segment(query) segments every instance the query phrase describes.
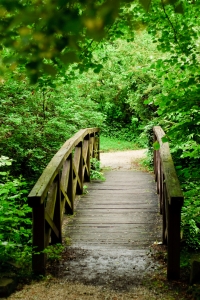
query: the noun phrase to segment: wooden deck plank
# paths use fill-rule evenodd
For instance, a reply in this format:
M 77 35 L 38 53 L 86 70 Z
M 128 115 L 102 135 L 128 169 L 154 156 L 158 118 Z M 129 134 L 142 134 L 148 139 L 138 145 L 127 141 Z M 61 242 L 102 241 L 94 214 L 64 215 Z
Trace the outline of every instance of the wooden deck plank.
M 160 218 L 158 210 L 158 203 L 153 176 L 147 173 L 138 171 L 131 171 L 109 171 L 105 173 L 106 178 L 106 182 L 93 182 L 88 184 L 88 193 L 82 196 L 76 208 L 76 214 L 65 230 L 65 234 L 72 239 L 72 246 L 85 246 L 105 248 L 109 246 L 114 249 L 119 247 L 129 249 L 143 249 L 147 247 L 157 240 L 161 239 Z

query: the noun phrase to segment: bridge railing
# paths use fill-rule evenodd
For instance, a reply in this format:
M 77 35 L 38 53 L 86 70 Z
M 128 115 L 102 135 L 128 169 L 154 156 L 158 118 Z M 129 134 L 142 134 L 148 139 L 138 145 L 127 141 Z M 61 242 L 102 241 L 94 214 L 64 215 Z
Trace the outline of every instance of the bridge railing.
M 75 194 L 83 194 L 83 181 L 90 181 L 90 157 L 99 159 L 99 128 L 88 128 L 81 130 L 68 140 L 64 144 L 51 160 L 36 183 L 28 196 L 28 204 L 32 207 L 33 227 L 33 247 L 32 268 L 34 273 L 39 274 L 45 274 L 46 255 L 43 251 L 48 245 L 62 242 L 62 223 L 63 213 L 73 214 L 74 210 L 74 204 Z
M 154 169 L 155 177 L 157 184 L 157 193 L 159 194 L 160 206 L 160 212 L 163 216 L 162 237 L 162 242 L 167 245 L 167 256 L 168 254 L 167 263 L 167 279 L 178 279 L 180 276 L 180 232 L 181 212 L 181 208 L 183 204 L 183 195 L 181 190 L 179 181 L 177 176 L 172 158 L 170 151 L 168 142 L 163 143 L 162 138 L 166 135 L 160 126 L 156 126 L 153 128 L 154 136 L 154 142 L 158 142 L 160 146 L 159 150 L 154 150 Z

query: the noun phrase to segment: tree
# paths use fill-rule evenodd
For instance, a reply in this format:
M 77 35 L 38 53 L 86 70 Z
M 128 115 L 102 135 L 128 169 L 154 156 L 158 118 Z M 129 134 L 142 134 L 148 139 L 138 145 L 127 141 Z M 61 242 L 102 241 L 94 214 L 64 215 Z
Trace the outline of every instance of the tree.
M 16 63 L 24 64 L 31 78 L 32 82 L 36 82 L 39 76 L 44 73 L 55 75 L 56 71 L 56 66 L 63 64 L 67 65 L 70 63 L 84 60 L 84 66 L 88 67 L 84 57 L 87 56 L 89 65 L 90 53 L 87 52 L 89 46 L 94 40 L 99 40 L 106 36 L 108 32 L 117 19 L 119 20 L 126 16 L 129 26 L 133 23 L 134 19 L 128 8 L 131 7 L 133 1 L 125 0 L 101 0 L 97 1 L 83 0 L 70 1 L 62 0 L 48 0 L 2 0 L 0 6 L 0 43 L 2 47 L 10 49 L 11 53 L 3 59 L 3 67 L 0 72 L 7 66 L 13 69 L 16 67 Z M 140 0 L 147 10 L 150 5 L 150 0 Z M 115 35 L 119 34 L 118 26 L 115 26 Z

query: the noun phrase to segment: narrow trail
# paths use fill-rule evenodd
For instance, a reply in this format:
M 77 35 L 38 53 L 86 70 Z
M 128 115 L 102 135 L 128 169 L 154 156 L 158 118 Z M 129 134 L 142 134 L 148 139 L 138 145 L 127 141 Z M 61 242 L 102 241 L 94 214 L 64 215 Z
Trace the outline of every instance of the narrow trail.
M 144 151 L 130 151 L 111 153 L 105 153 L 101 154 L 101 163 L 104 168 L 110 168 L 105 172 L 106 182 L 91 182 L 88 186 L 88 194 L 82 196 L 76 208 L 76 215 L 64 230 L 64 235 L 71 239 L 72 245 L 68 248 L 74 254 L 74 259 L 65 262 L 66 269 L 64 273 L 65 278 L 70 281 L 76 280 L 84 284 L 101 285 L 117 290 L 127 290 L 133 286 L 141 282 L 142 278 L 155 268 L 155 263 L 148 256 L 151 244 L 156 241 L 161 239 L 160 217 L 158 210 L 157 196 L 155 192 L 155 183 L 152 174 L 134 169 L 134 160 L 144 156 Z
M 185 299 L 178 297 L 174 297 L 169 294 L 165 295 L 156 288 L 145 286 L 146 279 L 153 276 L 160 267 L 153 259 L 149 247 L 156 241 L 161 241 L 161 224 L 153 175 L 138 169 L 138 161 L 145 156 L 145 150 L 138 150 L 110 153 L 101 153 L 101 164 L 105 169 L 106 182 L 93 182 L 88 185 L 88 194 L 81 196 L 76 205 L 76 215 L 69 221 L 64 221 L 63 228 L 64 239 L 71 240 L 71 245 L 67 247 L 59 266 L 49 266 L 54 276 L 44 281 L 25 286 L 19 291 L 10 296 L 9 300 L 23 299 L 34 300 L 75 299 L 79 300 L 96 299 L 124 300 L 135 299 Z
M 114 152 L 102 153 L 100 154 L 101 166 L 103 168 L 108 168 L 112 170 L 137 170 L 139 169 L 138 165 L 138 161 L 145 158 L 147 150 L 145 149 L 141 149 L 143 150 L 134 150 L 122 151 Z

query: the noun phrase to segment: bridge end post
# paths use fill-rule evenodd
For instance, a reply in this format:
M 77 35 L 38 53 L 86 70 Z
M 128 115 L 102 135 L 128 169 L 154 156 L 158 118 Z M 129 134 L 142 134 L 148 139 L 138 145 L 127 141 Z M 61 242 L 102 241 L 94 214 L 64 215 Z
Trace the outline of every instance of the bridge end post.
M 33 247 L 32 260 L 32 267 L 33 273 L 37 275 L 40 274 L 45 274 L 46 256 L 45 252 L 44 254 L 43 252 L 45 248 L 45 238 L 44 240 L 45 232 L 45 206 L 43 202 L 42 204 L 35 206 L 32 207 L 33 211 L 32 215 L 33 217 L 33 239 L 32 243 Z
M 183 200 L 181 199 L 177 199 L 177 198 L 170 201 L 172 202 L 168 204 L 168 240 L 167 244 L 168 252 L 167 273 L 167 276 L 168 280 L 175 280 L 180 278 L 180 232 L 181 212 L 182 203 L 178 200 Z

